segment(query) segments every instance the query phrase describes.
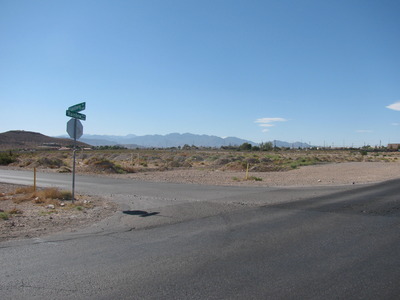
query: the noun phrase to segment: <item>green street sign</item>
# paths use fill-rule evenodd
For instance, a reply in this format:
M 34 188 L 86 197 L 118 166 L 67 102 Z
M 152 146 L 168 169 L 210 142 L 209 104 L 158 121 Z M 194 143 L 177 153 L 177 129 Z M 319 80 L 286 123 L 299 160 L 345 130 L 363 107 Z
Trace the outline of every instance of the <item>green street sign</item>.
M 81 120 L 86 120 L 86 115 L 84 114 L 79 113 L 74 111 L 68 110 L 66 112 L 66 116 L 74 118 Z
M 80 103 L 72 106 L 68 108 L 69 111 L 74 112 L 79 112 L 85 110 L 86 104 L 86 102 L 82 102 L 84 103 Z

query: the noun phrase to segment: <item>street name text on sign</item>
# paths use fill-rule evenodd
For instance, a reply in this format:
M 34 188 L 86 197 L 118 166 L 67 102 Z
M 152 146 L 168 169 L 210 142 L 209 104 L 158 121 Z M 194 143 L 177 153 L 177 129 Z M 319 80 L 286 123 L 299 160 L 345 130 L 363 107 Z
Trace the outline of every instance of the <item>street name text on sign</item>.
M 67 111 L 66 110 L 66 115 L 73 118 L 81 120 L 86 120 L 86 115 L 78 112 L 85 110 L 86 106 L 86 102 L 82 102 L 82 103 L 77 104 L 69 107 Z
M 86 120 L 86 116 L 87 115 L 76 112 L 68 110 L 66 112 L 66 116 L 70 116 L 69 117 L 81 120 Z
M 79 112 L 85 110 L 86 104 L 86 102 L 82 102 L 84 103 L 80 103 L 72 106 L 67 109 L 70 111 L 75 112 Z

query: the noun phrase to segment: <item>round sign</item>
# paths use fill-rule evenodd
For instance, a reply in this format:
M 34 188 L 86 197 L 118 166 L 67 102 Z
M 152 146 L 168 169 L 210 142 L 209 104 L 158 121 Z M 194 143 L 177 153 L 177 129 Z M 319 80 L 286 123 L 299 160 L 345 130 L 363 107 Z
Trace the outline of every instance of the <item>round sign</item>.
M 79 119 L 71 118 L 67 123 L 67 132 L 71 138 L 75 139 L 79 139 L 83 134 L 83 126 Z

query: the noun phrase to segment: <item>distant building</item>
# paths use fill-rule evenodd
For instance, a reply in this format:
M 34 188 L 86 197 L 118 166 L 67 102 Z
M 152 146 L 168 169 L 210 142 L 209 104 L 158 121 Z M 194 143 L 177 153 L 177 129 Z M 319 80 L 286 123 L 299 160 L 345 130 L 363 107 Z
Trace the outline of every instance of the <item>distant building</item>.
M 387 149 L 389 150 L 396 151 L 400 149 L 400 144 L 388 144 L 388 145 Z

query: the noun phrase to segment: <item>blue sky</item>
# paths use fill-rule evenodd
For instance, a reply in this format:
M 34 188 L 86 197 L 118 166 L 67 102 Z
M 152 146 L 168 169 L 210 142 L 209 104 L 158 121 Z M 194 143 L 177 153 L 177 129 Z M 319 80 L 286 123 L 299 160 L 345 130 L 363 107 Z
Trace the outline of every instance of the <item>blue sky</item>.
M 400 101 L 400 1 L 375 0 L 319 1 L 183 0 L 115 0 L 111 1 L 67 0 L 0 0 L 0 97 L 1 109 L 0 132 L 16 129 L 34 131 L 53 136 L 64 134 L 67 121 L 64 110 L 77 103 L 86 102 L 84 133 L 122 135 L 166 134 L 176 132 L 239 137 L 257 142 L 275 140 L 310 142 L 315 145 L 352 146 L 375 145 L 400 142 L 400 106 L 389 106 Z

